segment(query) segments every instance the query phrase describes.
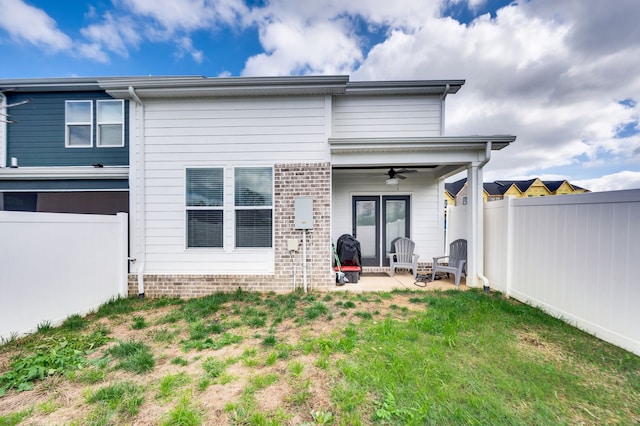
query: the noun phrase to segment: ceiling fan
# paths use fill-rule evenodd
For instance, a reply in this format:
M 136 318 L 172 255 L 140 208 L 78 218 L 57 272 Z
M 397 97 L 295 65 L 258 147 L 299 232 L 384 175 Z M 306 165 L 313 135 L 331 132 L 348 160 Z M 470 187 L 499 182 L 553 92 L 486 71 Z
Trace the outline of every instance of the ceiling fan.
M 393 185 L 398 184 L 399 180 L 403 180 L 407 178 L 402 174 L 418 172 L 417 170 L 411 169 L 404 169 L 404 168 L 396 170 L 393 167 L 388 170 L 387 174 L 388 178 L 385 182 L 389 185 Z

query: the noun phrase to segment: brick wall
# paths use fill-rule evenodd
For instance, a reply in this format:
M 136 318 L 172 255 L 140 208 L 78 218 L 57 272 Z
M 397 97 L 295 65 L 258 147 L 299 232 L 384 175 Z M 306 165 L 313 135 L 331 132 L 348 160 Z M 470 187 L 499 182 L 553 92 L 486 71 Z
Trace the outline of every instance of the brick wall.
M 197 297 L 220 291 L 234 291 L 239 288 L 249 291 L 271 291 L 284 292 L 293 290 L 294 270 L 296 287 L 301 289 L 303 284 L 302 255 L 302 231 L 294 229 L 295 198 L 308 197 L 313 199 L 313 230 L 308 232 L 306 237 L 307 255 L 307 286 L 309 290 L 325 289 L 335 285 L 335 276 L 332 270 L 332 256 L 330 232 L 331 192 L 331 163 L 300 164 L 280 164 L 274 166 L 274 248 L 275 266 L 273 275 L 144 275 L 145 293 L 146 297 L 158 297 L 163 295 L 175 297 Z M 136 274 L 130 274 L 129 279 L 129 294 L 135 296 L 138 292 Z M 287 248 L 288 239 L 294 239 L 298 242 L 299 250 L 291 254 Z

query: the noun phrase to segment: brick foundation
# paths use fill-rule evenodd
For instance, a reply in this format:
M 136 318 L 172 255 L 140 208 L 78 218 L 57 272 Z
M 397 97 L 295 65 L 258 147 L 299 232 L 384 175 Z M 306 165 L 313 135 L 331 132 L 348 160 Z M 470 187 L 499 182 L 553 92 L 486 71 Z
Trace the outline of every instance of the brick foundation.
M 313 230 L 307 233 L 307 289 L 312 290 L 320 290 L 335 286 L 335 276 L 332 270 L 333 257 L 331 247 L 330 227 L 331 213 L 331 163 L 302 164 L 283 164 L 274 166 L 274 248 L 275 262 L 273 274 L 255 275 L 144 275 L 145 296 L 152 297 L 168 296 L 185 298 L 202 296 L 220 291 L 234 291 L 240 288 L 247 291 L 265 292 L 269 291 L 284 292 L 293 291 L 294 273 L 294 266 L 296 287 L 301 289 L 303 282 L 302 259 L 302 231 L 294 229 L 295 198 L 308 197 L 313 198 Z M 138 295 L 137 276 L 131 273 L 128 278 L 130 295 Z M 300 250 L 291 254 L 286 247 L 288 239 L 297 239 Z

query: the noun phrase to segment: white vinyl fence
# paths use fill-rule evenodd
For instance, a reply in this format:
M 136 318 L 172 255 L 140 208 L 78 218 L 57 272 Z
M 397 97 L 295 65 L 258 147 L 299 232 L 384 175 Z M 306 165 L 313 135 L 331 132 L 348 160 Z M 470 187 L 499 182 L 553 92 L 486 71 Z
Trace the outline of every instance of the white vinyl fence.
M 0 211 L 0 339 L 7 339 L 14 335 L 20 335 L 34 331 L 38 325 L 48 321 L 54 326 L 73 314 L 86 314 L 113 298 L 127 295 L 127 275 L 128 221 L 126 212 L 111 216 L 16 212 Z
M 516 198 L 486 203 L 484 210 L 484 275 L 489 279 L 491 287 L 521 301 L 538 307 L 604 340 L 640 355 L 640 248 L 640 190 L 629 190 L 548 197 Z M 450 212 L 455 216 L 459 213 L 466 214 L 463 207 L 455 207 Z M 450 226 L 464 226 L 464 222 L 454 218 Z M 449 233 L 463 235 L 458 228 Z

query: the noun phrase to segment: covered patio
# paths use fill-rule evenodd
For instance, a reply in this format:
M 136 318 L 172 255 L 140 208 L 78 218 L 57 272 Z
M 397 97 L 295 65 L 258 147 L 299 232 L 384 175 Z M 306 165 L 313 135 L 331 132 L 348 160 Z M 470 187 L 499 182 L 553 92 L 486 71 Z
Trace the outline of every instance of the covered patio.
M 415 253 L 419 255 L 418 270 L 422 274 L 429 270 L 432 257 L 445 255 L 447 250 L 444 228 L 445 218 L 444 179 L 465 170 L 469 184 L 468 203 L 470 210 L 467 226 L 467 280 L 463 283 L 471 288 L 487 285 L 483 276 L 482 183 L 483 166 L 490 160 L 492 151 L 503 149 L 515 140 L 515 136 L 505 135 L 487 136 L 451 136 L 380 138 L 329 138 L 332 162 L 332 238 L 335 242 L 342 234 L 352 234 L 362 245 L 363 265 L 377 271 L 382 270 L 389 265 L 388 259 L 394 238 L 407 237 L 415 242 Z M 361 287 L 390 288 L 419 288 L 410 282 L 390 277 L 367 277 L 366 268 Z M 390 174 L 397 169 L 413 172 L 399 180 Z M 414 280 L 411 275 L 406 280 Z
M 396 290 L 435 291 L 457 290 L 464 291 L 468 289 L 465 277 L 462 278 L 459 286 L 455 286 L 453 274 L 449 277 L 444 276 L 440 279 L 434 281 L 420 282 L 416 283 L 412 274 L 407 271 L 399 271 L 395 273 L 393 277 L 389 275 L 388 268 L 386 270 L 377 268 L 376 269 L 366 268 L 357 283 L 349 283 L 331 288 L 331 291 L 344 291 L 360 293 L 363 292 L 386 292 Z

